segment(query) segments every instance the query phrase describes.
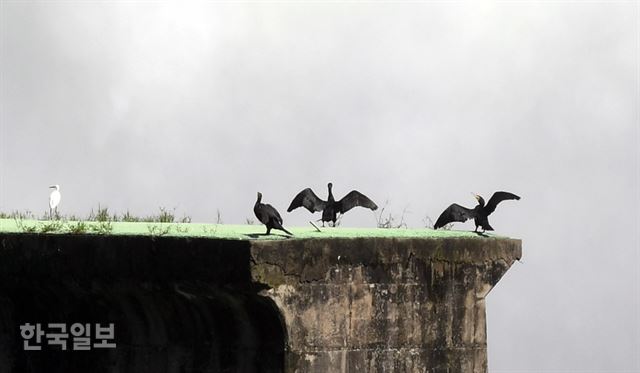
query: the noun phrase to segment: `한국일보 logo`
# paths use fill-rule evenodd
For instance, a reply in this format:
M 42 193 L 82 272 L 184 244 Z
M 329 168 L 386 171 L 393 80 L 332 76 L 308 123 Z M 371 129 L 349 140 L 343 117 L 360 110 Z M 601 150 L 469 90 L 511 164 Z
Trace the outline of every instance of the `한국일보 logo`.
M 92 325 L 88 323 L 73 323 L 67 333 L 67 324 L 63 323 L 48 323 L 45 331 L 41 323 L 32 324 L 27 323 L 20 326 L 20 333 L 23 340 L 23 347 L 25 351 L 31 351 L 42 350 L 42 345 L 45 344 L 49 346 L 59 346 L 61 350 L 67 350 L 69 348 L 74 351 L 115 348 L 117 344 L 113 341 L 115 336 L 114 328 L 114 324 L 110 323 L 106 326 L 102 326 L 98 323 Z

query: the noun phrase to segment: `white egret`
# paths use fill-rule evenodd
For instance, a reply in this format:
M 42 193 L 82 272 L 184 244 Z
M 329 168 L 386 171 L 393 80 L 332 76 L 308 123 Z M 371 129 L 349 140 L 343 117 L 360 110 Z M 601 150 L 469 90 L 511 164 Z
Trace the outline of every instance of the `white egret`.
M 54 189 L 50 194 L 49 200 L 50 212 L 50 218 L 54 217 L 53 216 L 52 213 L 55 208 L 56 213 L 57 215 L 57 207 L 59 204 L 61 199 L 61 195 L 59 189 L 60 189 L 59 185 L 53 185 L 48 188 L 50 188 Z

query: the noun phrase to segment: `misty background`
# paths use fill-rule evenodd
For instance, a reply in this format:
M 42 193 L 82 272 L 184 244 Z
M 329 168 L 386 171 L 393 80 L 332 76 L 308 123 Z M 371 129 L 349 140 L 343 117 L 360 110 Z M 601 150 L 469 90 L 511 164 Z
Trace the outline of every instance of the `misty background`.
M 472 208 L 475 203 L 470 191 L 489 197 L 498 189 L 522 195 L 522 200 L 503 202 L 489 219 L 498 234 L 523 239 L 523 261 L 514 265 L 487 298 L 489 367 L 491 372 L 640 372 L 640 173 L 639 2 L 601 2 L 349 2 L 343 3 L 229 2 L 101 1 L 0 1 L 0 6 L 0 212 L 31 210 L 39 216 L 48 210 L 49 184 L 61 184 L 60 214 L 85 216 L 100 204 L 112 212 L 151 216 L 161 206 L 192 217 L 194 222 L 215 222 L 218 209 L 225 223 L 243 224 L 252 214 L 257 190 L 284 215 L 285 226 L 307 226 L 311 216 L 304 208 L 287 214 L 285 209 L 296 193 L 308 186 L 324 199 L 329 180 L 338 199 L 356 187 L 398 218 L 402 213 L 409 228 L 423 227 L 453 201 Z M 342 226 L 374 227 L 377 219 L 370 210 L 354 209 L 342 218 Z M 473 229 L 472 221 L 453 229 Z

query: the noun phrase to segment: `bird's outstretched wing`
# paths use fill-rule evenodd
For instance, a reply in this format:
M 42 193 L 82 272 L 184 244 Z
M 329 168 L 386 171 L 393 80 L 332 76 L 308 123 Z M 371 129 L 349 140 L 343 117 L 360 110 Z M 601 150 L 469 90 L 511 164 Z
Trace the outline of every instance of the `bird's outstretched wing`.
M 475 218 L 475 212 L 473 209 L 469 209 L 454 203 L 444 210 L 437 220 L 434 226 L 434 229 L 437 229 L 446 225 L 452 222 L 464 222 L 469 219 Z
M 496 207 L 501 201 L 508 200 L 518 200 L 521 198 L 516 195 L 509 192 L 499 191 L 494 193 L 486 205 L 484 209 L 487 215 L 488 215 L 495 211 Z
M 357 191 L 353 190 L 343 197 L 339 202 L 339 207 L 338 212 L 343 214 L 353 208 L 357 206 L 365 207 L 375 211 L 379 207 L 370 199 L 361 193 Z
M 320 199 L 310 188 L 307 188 L 302 191 L 298 193 L 291 203 L 286 212 L 290 212 L 295 209 L 302 206 L 311 212 L 322 211 L 326 208 L 326 202 Z

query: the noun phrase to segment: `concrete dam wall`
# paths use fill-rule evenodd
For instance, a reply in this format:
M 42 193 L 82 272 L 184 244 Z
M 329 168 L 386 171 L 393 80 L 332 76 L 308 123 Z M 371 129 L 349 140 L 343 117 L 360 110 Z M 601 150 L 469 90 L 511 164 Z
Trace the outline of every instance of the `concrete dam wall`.
M 422 237 L 297 238 L 276 240 L 151 236 L 0 233 L 0 372 L 121 372 L 150 373 L 231 372 L 487 372 L 487 338 L 485 316 L 485 296 L 515 261 L 521 257 L 521 241 L 503 238 L 465 237 L 426 238 Z M 66 349 L 46 343 L 50 335 L 43 336 L 39 351 L 25 350 L 20 326 L 40 324 L 45 328 L 52 323 L 101 325 L 113 324 L 115 348 L 95 348 L 75 352 L 70 335 Z

